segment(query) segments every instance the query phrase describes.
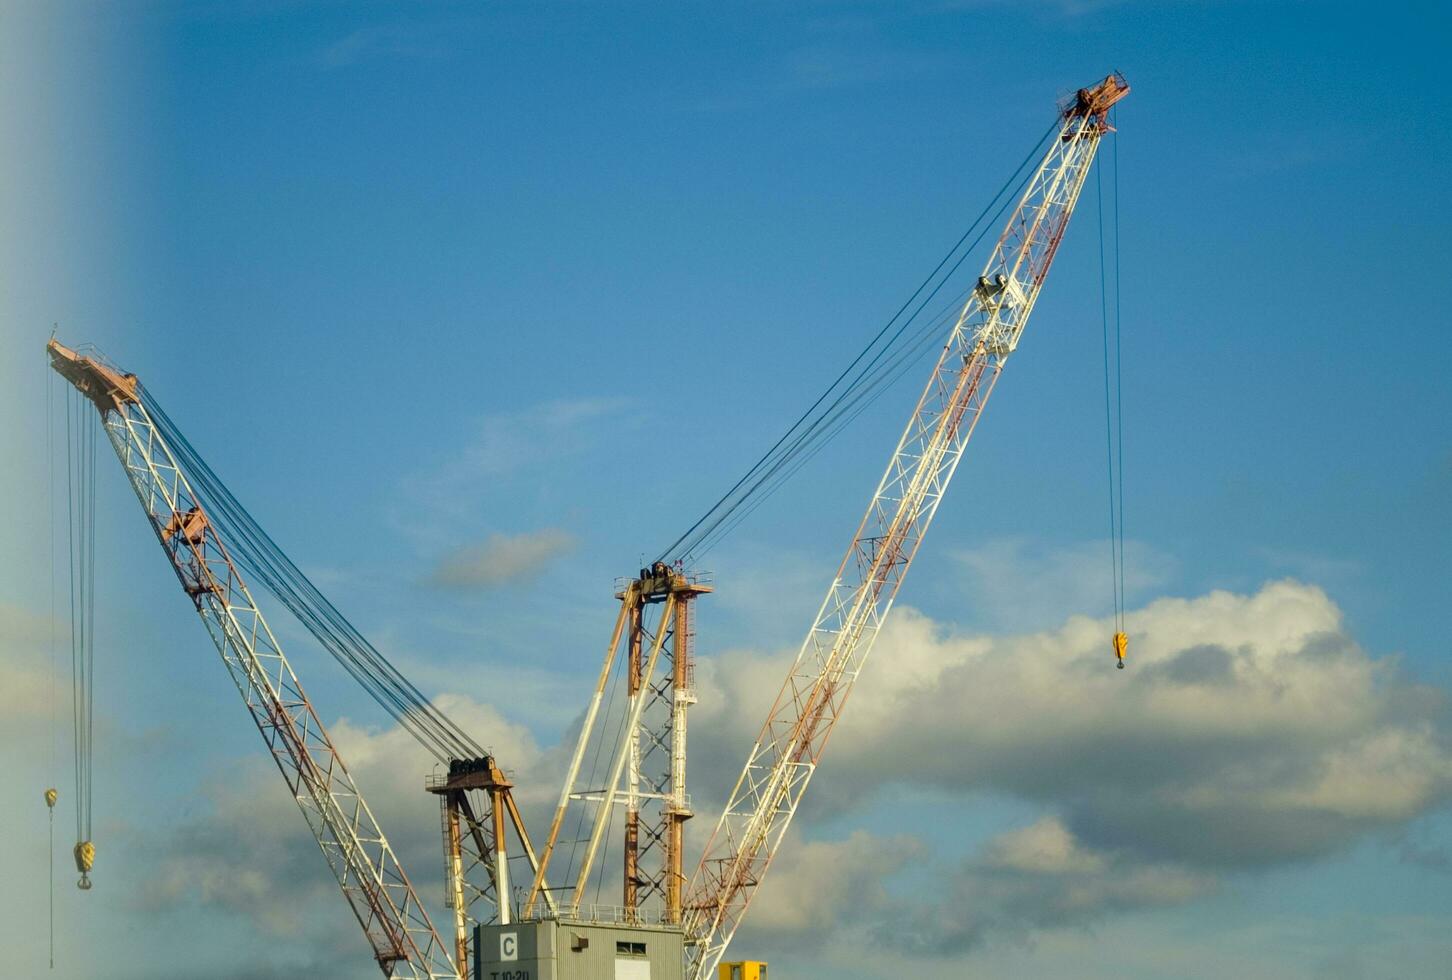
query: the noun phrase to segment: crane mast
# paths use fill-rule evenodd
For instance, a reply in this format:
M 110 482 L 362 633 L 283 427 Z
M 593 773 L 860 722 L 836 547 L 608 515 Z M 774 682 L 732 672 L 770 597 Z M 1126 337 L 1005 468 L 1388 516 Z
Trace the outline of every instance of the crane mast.
M 47 345 L 52 367 L 97 406 L 105 432 L 181 584 L 207 628 L 249 712 L 310 827 L 385 976 L 407 980 L 457 980 L 461 976 L 278 643 L 171 449 L 144 405 L 136 377 L 53 341 Z
M 1028 185 L 956 322 L 743 769 L 691 881 L 685 911 L 690 978 L 705 980 L 712 975 L 779 847 L 863 665 L 1008 357 L 1016 348 L 1091 167 L 1111 107 L 1127 94 L 1130 86 L 1117 73 L 1078 93 L 1061 111 L 1061 126 Z

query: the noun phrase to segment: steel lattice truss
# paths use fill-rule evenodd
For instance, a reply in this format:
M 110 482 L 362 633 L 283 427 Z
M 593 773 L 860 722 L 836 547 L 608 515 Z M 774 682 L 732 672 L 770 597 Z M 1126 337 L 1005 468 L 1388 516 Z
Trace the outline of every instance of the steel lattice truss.
M 687 709 L 695 702 L 691 671 L 692 607 L 696 598 L 712 591 L 708 577 L 657 563 L 634 580 L 619 582 L 620 605 L 600 673 L 562 787 L 561 793 L 523 913 L 529 919 L 543 889 L 543 876 L 556 849 L 568 807 L 595 803 L 592 825 L 567 906 L 569 916 L 580 915 L 589 878 L 617 806 L 624 806 L 623 894 L 620 912 L 625 921 L 680 922 L 685 879 L 682 869 L 684 823 L 692 816 L 685 789 Z M 594 744 L 599 754 L 607 745 L 607 736 L 593 739 L 604 692 L 617 662 L 623 659 L 628 698 L 603 785 L 580 785 L 580 770 L 588 748 Z
M 59 371 L 93 399 L 101 411 L 104 429 L 185 591 L 192 599 L 269 750 L 284 777 L 386 976 L 408 980 L 456 980 L 458 973 L 389 844 L 332 743 L 276 639 L 206 515 L 174 455 L 136 395 L 135 380 L 52 342 L 52 359 Z
M 641 908 L 654 901 L 659 902 L 666 922 L 675 922 L 679 906 L 680 870 L 673 866 L 671 835 L 679 816 L 689 816 L 689 802 L 684 792 L 684 708 L 695 700 L 690 685 L 691 602 L 677 602 L 668 621 L 664 612 L 658 630 L 662 631 L 662 668 L 639 692 L 644 701 L 633 740 L 627 806 L 639 813 L 635 860 L 627 859 L 627 908 Z M 644 638 L 651 643 L 655 637 L 647 631 Z
M 512 782 L 490 755 L 470 760 L 452 760 L 447 776 L 431 775 L 425 781 L 425 789 L 440 796 L 444 846 L 446 906 L 453 911 L 455 958 L 463 978 L 470 974 L 471 962 L 470 951 L 474 927 L 481 924 L 508 924 L 517 918 L 516 891 L 511 887 L 507 828 L 512 827 L 523 857 L 533 873 L 540 865 L 512 794 Z M 557 908 L 553 895 L 544 893 L 551 915 Z
M 456 963 L 466 954 L 474 926 L 499 921 L 498 887 L 495 878 L 495 849 L 490 840 L 492 819 L 488 816 L 481 820 L 477 815 L 483 806 L 487 815 L 489 806 L 488 794 L 475 790 L 440 795 L 442 837 L 445 847 L 445 905 L 454 915 L 456 922 Z M 470 965 L 464 961 L 460 966 L 461 973 L 467 974 Z
M 1129 88 L 1113 75 L 1065 109 L 1061 129 L 1032 178 L 951 333 L 753 749 L 690 884 L 686 906 L 691 977 L 703 980 L 713 974 L 780 844 L 863 665 L 1005 363 L 1017 345 L 1084 184 L 1106 125 L 1105 113 Z
M 625 875 L 625 907 L 636 910 L 639 878 L 638 809 L 647 797 L 640 781 L 642 719 L 658 682 L 657 670 L 673 634 L 677 596 L 666 594 L 655 631 L 645 625 L 645 606 L 637 601 L 640 593 L 634 583 L 622 593 L 622 618 L 631 622 L 626 638 L 627 673 L 634 675 L 639 686 L 628 693 L 620 744 L 615 748 L 604 786 L 597 790 L 591 787 L 575 793 L 573 773 L 566 783 L 572 799 L 597 803 L 591 833 L 580 865 L 570 906 L 572 914 L 579 914 L 597 854 L 610 825 L 615 805 L 626 806 Z M 606 672 L 615 656 L 615 647 L 607 652 Z M 590 731 L 582 730 L 580 744 L 588 742 Z

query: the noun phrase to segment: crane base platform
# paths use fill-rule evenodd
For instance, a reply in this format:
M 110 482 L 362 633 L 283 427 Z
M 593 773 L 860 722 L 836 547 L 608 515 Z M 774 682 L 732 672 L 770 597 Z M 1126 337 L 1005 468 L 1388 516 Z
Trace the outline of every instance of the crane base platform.
M 684 931 L 678 926 L 618 922 L 544 919 L 518 922 L 507 925 L 487 924 L 476 927 L 474 947 L 474 976 L 480 980 L 684 980 Z

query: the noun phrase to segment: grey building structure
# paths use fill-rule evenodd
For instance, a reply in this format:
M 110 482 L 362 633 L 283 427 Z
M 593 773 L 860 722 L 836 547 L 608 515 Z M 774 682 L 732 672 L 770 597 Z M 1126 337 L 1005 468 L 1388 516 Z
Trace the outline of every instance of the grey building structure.
M 684 980 L 683 931 L 677 926 L 590 922 L 548 919 L 518 922 L 507 925 L 489 924 L 476 927 L 474 944 L 476 980 Z

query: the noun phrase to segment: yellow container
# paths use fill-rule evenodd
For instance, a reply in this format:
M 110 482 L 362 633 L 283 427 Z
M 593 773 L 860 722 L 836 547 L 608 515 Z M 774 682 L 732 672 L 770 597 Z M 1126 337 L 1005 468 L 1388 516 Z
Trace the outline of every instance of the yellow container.
M 739 962 L 719 963 L 719 969 L 718 980 L 768 980 L 767 963 L 760 961 L 737 961 Z

